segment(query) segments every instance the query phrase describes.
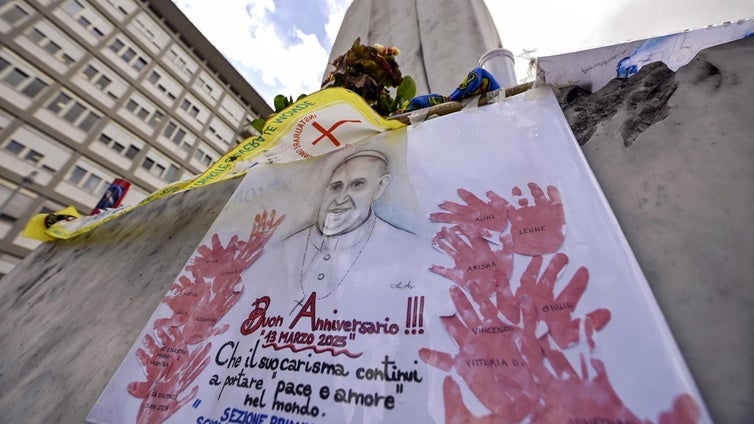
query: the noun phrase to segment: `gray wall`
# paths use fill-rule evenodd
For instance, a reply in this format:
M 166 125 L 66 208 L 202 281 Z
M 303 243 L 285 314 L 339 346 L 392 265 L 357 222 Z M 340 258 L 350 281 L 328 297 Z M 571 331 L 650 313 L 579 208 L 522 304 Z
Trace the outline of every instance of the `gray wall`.
M 236 179 L 155 201 L 120 218 L 109 222 L 91 232 L 67 241 L 45 244 L 28 256 L 0 281 L 0 409 L 4 422 L 31 423 L 81 423 L 84 419 L 164 295 L 241 180 Z

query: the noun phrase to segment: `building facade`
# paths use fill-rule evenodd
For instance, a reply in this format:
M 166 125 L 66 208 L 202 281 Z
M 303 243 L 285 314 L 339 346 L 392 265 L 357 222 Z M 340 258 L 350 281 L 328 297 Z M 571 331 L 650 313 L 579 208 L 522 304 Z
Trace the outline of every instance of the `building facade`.
M 0 277 L 40 243 L 22 236 L 23 228 L 33 214 L 58 210 L 72 204 L 82 213 L 89 213 L 114 178 L 123 178 L 133 183 L 123 204 L 134 204 L 155 190 L 170 183 L 197 175 L 248 135 L 250 120 L 272 113 L 269 106 L 169 0 L 0 0 Z

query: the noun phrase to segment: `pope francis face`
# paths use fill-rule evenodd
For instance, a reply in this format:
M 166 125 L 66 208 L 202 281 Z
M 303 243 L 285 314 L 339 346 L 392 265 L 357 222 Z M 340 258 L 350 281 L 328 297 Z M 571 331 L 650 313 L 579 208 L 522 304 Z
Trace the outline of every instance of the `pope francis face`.
M 318 225 L 323 234 L 329 236 L 344 234 L 356 229 L 368 219 L 373 202 L 381 196 L 392 178 L 387 172 L 387 166 L 384 160 L 377 156 L 363 155 L 347 159 L 334 170 L 324 192 L 318 214 Z

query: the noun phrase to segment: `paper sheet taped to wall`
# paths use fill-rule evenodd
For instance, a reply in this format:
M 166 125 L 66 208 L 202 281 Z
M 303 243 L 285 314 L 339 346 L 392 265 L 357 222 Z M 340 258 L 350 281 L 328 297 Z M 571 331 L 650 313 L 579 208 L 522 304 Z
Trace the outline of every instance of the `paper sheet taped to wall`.
M 354 144 L 339 138 L 342 147 L 320 157 L 257 168 L 249 172 L 149 321 L 86 420 L 97 423 L 376 422 L 467 422 L 477 418 L 495 422 L 709 422 L 704 405 L 637 263 L 550 90 L 545 87 L 493 104 L 375 135 Z

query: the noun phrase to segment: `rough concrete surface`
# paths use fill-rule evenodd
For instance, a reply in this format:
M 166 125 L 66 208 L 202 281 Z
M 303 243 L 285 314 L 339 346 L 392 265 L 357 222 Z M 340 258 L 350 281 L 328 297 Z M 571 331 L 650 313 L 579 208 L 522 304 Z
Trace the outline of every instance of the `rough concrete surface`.
M 702 51 L 695 59 L 662 82 L 657 79 L 660 67 L 636 74 L 636 81 L 626 82 L 615 81 L 596 93 L 577 99 L 586 108 L 609 101 L 620 105 L 613 113 L 593 122 L 593 134 L 584 140 L 583 150 L 626 235 L 659 303 L 714 420 L 719 423 L 750 423 L 754 414 L 754 337 L 754 156 L 754 37 Z M 677 86 L 664 105 L 654 101 L 666 97 L 662 94 L 646 104 L 629 100 L 636 97 L 637 87 L 668 87 Z M 627 143 L 626 128 L 635 121 L 656 121 L 642 132 L 632 135 L 632 143 Z M 566 116 L 574 117 L 565 105 Z M 635 89 L 621 91 L 625 85 Z
M 704 50 L 694 61 L 673 75 L 654 67 L 643 74 L 652 81 L 617 82 L 592 95 L 574 96 L 587 115 L 598 116 L 584 136 L 586 155 L 638 259 L 716 423 L 747 423 L 754 414 L 754 371 L 752 330 L 754 322 L 754 259 L 754 143 L 751 135 L 754 131 L 754 38 Z M 230 181 L 159 200 L 73 240 L 43 245 L 0 282 L 0 410 L 4 421 L 24 423 L 60 422 L 79 423 L 85 417 L 165 292 L 238 183 Z M 661 91 L 664 76 L 673 79 L 673 91 Z M 620 96 L 614 91 L 628 84 Z M 609 113 L 604 113 L 610 105 L 618 105 Z
M 81 423 L 93 405 L 175 278 L 241 180 L 232 180 L 159 200 L 137 209 L 123 217 L 107 223 L 91 232 L 67 241 L 44 244 L 15 267 L 0 283 L 0 409 L 4 422 L 29 423 Z

